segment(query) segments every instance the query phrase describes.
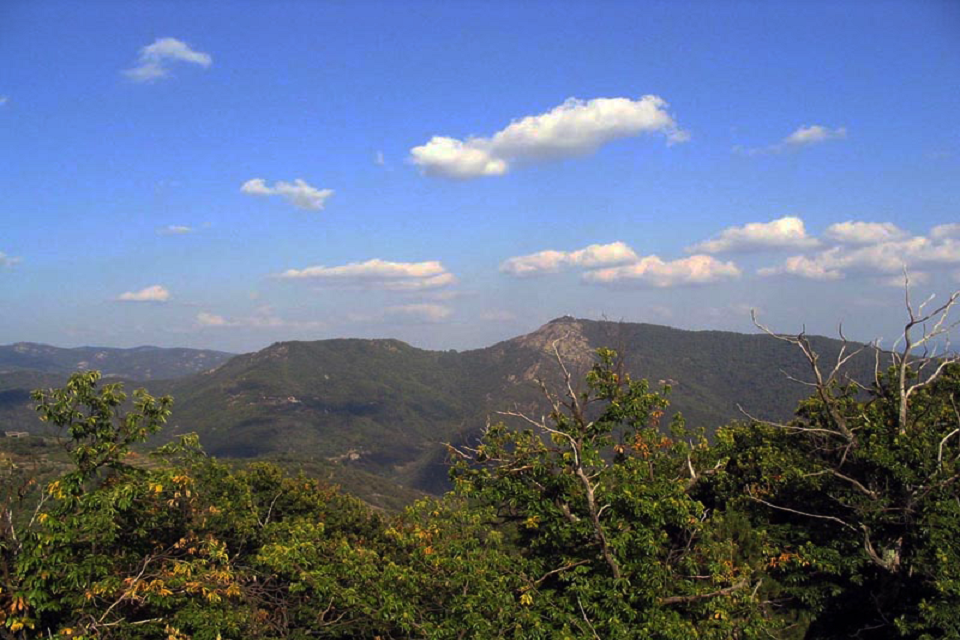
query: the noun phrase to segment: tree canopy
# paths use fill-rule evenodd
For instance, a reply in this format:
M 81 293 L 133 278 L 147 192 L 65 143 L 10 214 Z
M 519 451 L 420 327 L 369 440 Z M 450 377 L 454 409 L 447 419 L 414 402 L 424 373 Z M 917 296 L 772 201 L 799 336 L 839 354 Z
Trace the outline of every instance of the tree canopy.
M 781 337 L 802 349 L 810 364 L 812 393 L 789 423 L 750 418 L 722 429 L 712 442 L 677 415 L 664 425 L 669 391 L 629 377 L 614 351 L 602 348 L 584 381 L 573 379 L 555 345 L 560 386 L 542 385 L 550 414 L 531 415 L 521 407 L 505 410 L 474 444 L 450 448 L 454 491 L 441 498 L 423 500 L 394 515 L 379 511 L 323 482 L 262 463 L 234 467 L 206 456 L 193 435 L 147 452 L 142 444 L 165 424 L 173 399 L 135 391 L 131 404 L 119 384 L 102 384 L 98 372 L 75 373 L 64 388 L 35 392 L 39 417 L 58 428 L 71 467 L 32 492 L 22 468 L 5 467 L 0 547 L 0 637 L 7 638 L 438 638 L 960 638 L 960 365 L 946 358 L 915 358 L 910 344 L 868 382 L 849 380 L 842 375 L 843 350 L 829 371 L 803 334 Z

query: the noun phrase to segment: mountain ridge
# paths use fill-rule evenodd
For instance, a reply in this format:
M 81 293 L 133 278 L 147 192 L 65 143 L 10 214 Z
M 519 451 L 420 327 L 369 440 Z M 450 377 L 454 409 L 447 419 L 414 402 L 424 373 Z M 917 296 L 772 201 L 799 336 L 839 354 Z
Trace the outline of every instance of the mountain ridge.
M 598 321 L 562 316 L 532 332 L 477 349 L 462 351 L 436 351 L 421 349 L 395 339 L 342 338 L 317 341 L 281 341 L 256 352 L 234 356 L 217 367 L 175 379 L 149 381 L 149 391 L 155 395 L 169 393 L 176 399 L 165 437 L 197 432 L 208 453 L 233 458 L 271 457 L 296 458 L 434 493 L 446 489 L 445 443 L 471 441 L 490 420 L 498 420 L 497 410 L 517 409 L 537 415 L 549 411 L 537 381 L 558 390 L 562 382 L 558 353 L 578 384 L 594 362 L 597 347 L 617 349 L 632 377 L 649 379 L 652 387 L 670 386 L 671 412 L 681 412 L 691 426 L 713 429 L 742 417 L 738 405 L 759 416 L 786 421 L 808 389 L 783 377 L 781 372 L 802 380 L 810 367 L 796 348 L 768 335 L 713 331 L 688 331 L 654 324 Z M 0 424 L 4 423 L 4 392 L 25 421 L 24 387 L 15 388 L 0 374 Z M 809 338 L 826 359 L 835 356 L 842 342 L 822 337 Z M 872 358 L 857 358 L 847 366 L 856 377 L 872 375 Z

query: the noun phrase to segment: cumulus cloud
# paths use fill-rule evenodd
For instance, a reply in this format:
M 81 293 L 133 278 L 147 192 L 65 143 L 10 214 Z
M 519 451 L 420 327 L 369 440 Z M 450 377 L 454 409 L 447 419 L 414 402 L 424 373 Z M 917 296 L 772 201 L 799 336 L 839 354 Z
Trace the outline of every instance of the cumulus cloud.
M 631 284 L 644 286 L 665 287 L 709 283 L 740 276 L 740 269 L 732 262 L 722 262 L 708 255 L 695 255 L 682 259 L 666 261 L 655 255 L 642 257 L 622 241 L 604 245 L 592 245 L 580 250 L 569 252 L 548 250 L 508 259 L 501 264 L 500 271 L 516 277 L 525 277 L 558 272 L 565 268 L 577 267 L 585 270 L 582 276 L 583 282 L 603 284 Z
M 0 252 L 0 267 L 11 267 L 21 262 L 21 258 L 7 255 L 3 252 Z
M 117 300 L 129 302 L 167 302 L 170 298 L 170 293 L 163 285 L 153 285 L 137 291 L 132 291 L 123 293 L 118 296 Z
M 634 263 L 621 266 L 595 270 L 582 275 L 585 282 L 611 285 L 618 284 L 645 286 L 661 288 L 690 285 L 708 284 L 736 278 L 741 275 L 740 269 L 732 262 L 722 262 L 709 255 L 697 255 L 671 261 L 665 261 L 655 255 L 642 258 Z
M 594 244 L 579 250 L 568 252 L 552 250 L 546 250 L 527 255 L 510 258 L 500 265 L 501 272 L 520 277 L 559 272 L 562 268 L 573 267 L 594 268 L 638 261 L 638 255 L 625 243 L 619 241 L 607 244 Z
M 293 183 L 281 181 L 275 182 L 273 187 L 269 187 L 263 178 L 253 178 L 244 183 L 241 187 L 241 192 L 254 196 L 281 196 L 298 208 L 309 210 L 322 210 L 326 200 L 335 193 L 330 189 L 317 189 L 298 177 Z
M 183 235 L 192 233 L 194 229 L 192 227 L 183 225 L 168 225 L 157 229 L 158 235 Z
M 960 238 L 960 223 L 950 223 L 946 224 L 938 225 L 931 229 L 930 237 L 938 240 L 948 238 Z
M 335 283 L 366 288 L 400 291 L 411 291 L 440 288 L 456 283 L 457 279 L 439 261 L 429 261 L 413 263 L 393 262 L 377 259 L 373 259 L 363 262 L 356 262 L 334 267 L 314 266 L 301 269 L 290 269 L 280 274 L 281 279 L 306 279 L 331 284 Z
M 452 309 L 443 305 L 430 303 L 417 303 L 402 305 L 392 306 L 385 309 L 385 316 L 390 317 L 401 318 L 419 322 L 435 323 L 447 319 L 452 313 Z
M 503 129 L 488 137 L 470 137 L 464 140 L 443 136 L 435 136 L 426 143 L 411 149 L 410 159 L 426 175 L 462 179 L 504 175 L 517 163 L 548 160 L 585 155 L 614 140 L 650 133 L 663 134 L 671 144 L 689 141 L 689 133 L 680 129 L 668 110 L 668 103 L 658 96 L 647 95 L 638 100 L 626 98 L 598 98 L 587 101 L 571 98 L 548 112 L 515 120 Z
M 900 240 L 906 238 L 910 234 L 891 223 L 883 223 L 852 221 L 831 224 L 824 232 L 824 238 L 843 244 L 854 244 L 858 245 L 879 243 Z
M 902 239 L 856 246 L 836 246 L 810 256 L 792 256 L 779 266 L 762 268 L 757 273 L 766 276 L 783 274 L 818 280 L 835 280 L 843 278 L 848 274 L 874 276 L 889 276 L 899 274 L 905 266 L 911 270 L 945 268 L 960 265 L 960 240 L 952 238 L 928 238 L 921 235 Z
M 198 65 L 207 69 L 212 63 L 212 58 L 209 54 L 197 51 L 182 41 L 169 37 L 158 39 L 151 44 L 143 47 L 140 51 L 136 66 L 122 72 L 129 78 L 137 82 L 149 82 L 170 76 L 170 65 L 176 63 L 185 63 Z
M 750 223 L 737 227 L 730 227 L 722 231 L 717 237 L 694 245 L 688 248 L 688 252 L 716 253 L 743 252 L 782 248 L 806 248 L 816 246 L 819 241 L 807 235 L 803 220 L 791 215 L 765 223 Z

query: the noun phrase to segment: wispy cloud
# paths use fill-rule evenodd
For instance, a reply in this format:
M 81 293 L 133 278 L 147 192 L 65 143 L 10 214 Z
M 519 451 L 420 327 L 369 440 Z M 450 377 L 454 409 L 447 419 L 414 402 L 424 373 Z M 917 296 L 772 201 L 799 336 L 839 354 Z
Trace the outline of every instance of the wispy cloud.
M 816 144 L 832 140 L 844 139 L 847 135 L 847 131 L 845 127 L 840 127 L 832 129 L 819 125 L 810 125 L 808 126 L 802 126 L 785 138 L 781 143 L 785 145 L 802 146 Z
M 377 259 L 373 259 L 363 262 L 357 262 L 335 267 L 315 266 L 299 269 L 291 269 L 279 274 L 280 279 L 302 279 L 329 284 L 338 284 L 354 287 L 400 291 L 412 291 L 438 288 L 454 284 L 458 281 L 439 261 L 429 261 L 413 263 L 393 262 Z
M 517 163 L 550 160 L 590 154 L 609 142 L 646 133 L 663 134 L 671 144 L 689 140 L 689 134 L 679 128 L 672 115 L 667 112 L 668 103 L 658 96 L 648 95 L 638 100 L 626 98 L 598 98 L 587 101 L 571 98 L 548 112 L 519 119 L 489 137 L 470 137 L 463 140 L 444 136 L 435 136 L 425 144 L 411 149 L 410 159 L 426 175 L 462 179 L 504 175 Z
M 167 302 L 171 296 L 169 291 L 163 285 L 153 285 L 137 291 L 132 291 L 123 293 L 118 296 L 117 300 L 127 302 Z
M 516 314 L 508 310 L 496 309 L 491 309 L 481 313 L 479 317 L 482 320 L 488 322 L 511 322 L 517 319 Z
M 735 146 L 733 151 L 749 155 L 759 155 L 780 153 L 793 149 L 810 146 L 833 140 L 839 140 L 847 137 L 847 131 L 845 127 L 830 128 L 822 125 L 815 124 L 801 126 L 777 143 L 762 147 L 747 148 L 740 146 Z
M 500 272 L 521 277 L 555 273 L 566 267 L 577 267 L 592 268 L 626 263 L 636 261 L 639 256 L 627 245 L 620 241 L 602 245 L 594 244 L 582 249 L 568 252 L 553 250 L 546 250 L 527 255 L 509 258 L 500 265 Z
M 6 105 L 9 99 L 8 96 L 2 95 L 4 96 L 0 96 L 0 107 Z
M 748 252 L 780 248 L 805 248 L 817 246 L 817 240 L 808 236 L 802 219 L 790 215 L 764 223 L 757 222 L 725 229 L 715 238 L 699 243 L 687 248 L 687 252 L 718 253 Z
M 199 312 L 196 318 L 199 324 L 203 326 L 220 327 L 227 326 L 231 326 L 232 323 L 223 316 L 206 312 Z
M 209 54 L 197 51 L 182 41 L 169 37 L 158 39 L 151 44 L 143 47 L 140 51 L 138 58 L 137 65 L 122 72 L 130 79 L 137 82 L 149 82 L 160 79 L 170 77 L 170 65 L 176 63 L 196 64 L 207 69 L 212 63 L 212 58 Z
M 192 227 L 183 225 L 166 225 L 168 226 L 161 227 L 157 229 L 157 234 L 165 236 L 174 235 L 183 235 L 191 233 L 195 230 Z
M 878 283 L 885 286 L 903 289 L 906 283 L 903 273 L 878 278 Z M 930 274 L 922 271 L 909 271 L 909 283 L 911 286 L 921 284 L 927 284 L 930 280 Z
M 418 322 L 433 323 L 441 322 L 451 316 L 453 312 L 449 307 L 440 304 L 424 303 L 417 303 L 413 304 L 399 305 L 389 307 L 385 309 L 384 314 L 388 318 L 392 317 L 410 320 Z
M 956 238 L 960 238 L 960 223 L 949 223 L 947 224 L 937 225 L 930 230 L 930 237 L 935 239 Z
M 10 256 L 4 253 L 5 252 L 0 252 L 0 267 L 11 267 L 21 262 L 22 259 L 19 257 Z
M 308 210 L 322 210 L 327 199 L 334 195 L 334 191 L 330 189 L 318 189 L 299 178 L 295 179 L 293 183 L 278 181 L 271 187 L 267 186 L 266 181 L 261 178 L 254 178 L 244 183 L 241 187 L 241 192 L 254 196 L 280 196 L 298 208 Z
M 256 329 L 274 329 L 278 328 L 293 329 L 321 329 L 326 328 L 326 323 L 312 320 L 308 321 L 285 319 L 277 315 L 274 309 L 268 305 L 259 306 L 252 314 L 243 317 L 231 318 L 204 311 L 198 313 L 196 317 L 196 323 L 202 327 L 225 328 L 238 327 Z

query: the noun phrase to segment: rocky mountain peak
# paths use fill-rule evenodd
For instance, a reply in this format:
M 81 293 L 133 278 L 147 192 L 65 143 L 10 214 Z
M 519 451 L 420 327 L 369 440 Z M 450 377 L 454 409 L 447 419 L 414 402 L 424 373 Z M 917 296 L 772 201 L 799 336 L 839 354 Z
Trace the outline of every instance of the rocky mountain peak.
M 530 334 L 517 338 L 516 342 L 521 346 L 541 353 L 551 358 L 555 357 L 554 348 L 558 350 L 565 361 L 578 365 L 588 365 L 593 362 L 595 347 L 591 345 L 584 332 L 584 326 L 582 321 L 570 316 L 563 316 L 549 322 Z

